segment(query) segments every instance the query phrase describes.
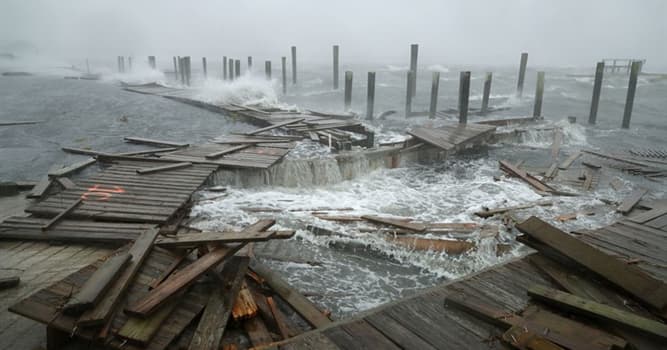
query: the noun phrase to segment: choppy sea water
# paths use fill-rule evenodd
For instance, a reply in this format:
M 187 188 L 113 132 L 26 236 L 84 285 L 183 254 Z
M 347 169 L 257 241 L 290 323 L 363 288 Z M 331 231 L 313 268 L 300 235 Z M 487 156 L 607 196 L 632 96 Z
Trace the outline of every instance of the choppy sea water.
M 243 226 L 261 218 L 276 217 L 278 227 L 298 230 L 295 239 L 257 248 L 258 257 L 282 273 L 287 280 L 340 318 L 454 278 L 460 277 L 525 253 L 527 249 L 513 242 L 513 233 L 501 228 L 498 238 L 471 237 L 478 249 L 462 255 L 410 250 L 388 242 L 383 235 L 359 231 L 359 224 L 344 224 L 318 219 L 309 212 L 293 210 L 327 207 L 352 209 L 333 213 L 345 215 L 386 214 L 433 222 L 473 222 L 500 226 L 498 218 L 480 219 L 473 214 L 482 208 L 515 205 L 544 199 L 519 180 L 493 177 L 499 175 L 498 160 L 525 161 L 525 167 L 542 168 L 549 166 L 553 131 L 527 130 L 521 138 L 507 143 L 486 146 L 440 163 L 370 171 L 361 168 L 352 180 L 345 181 L 334 172 L 332 152 L 318 145 L 305 143 L 288 160 L 317 156 L 323 169 L 317 173 L 328 179 L 315 186 L 312 182 L 288 186 L 231 187 L 222 199 L 217 193 L 202 191 L 198 196 L 203 199 L 193 208 L 194 224 L 207 230 Z M 140 136 L 196 143 L 229 133 L 249 131 L 254 127 L 208 111 L 158 97 L 125 92 L 118 87 L 118 80 L 178 85 L 171 76 L 136 65 L 134 73 L 119 75 L 106 68 L 102 81 L 64 80 L 63 76 L 77 73 L 65 68 L 43 69 L 29 77 L 0 77 L 0 121 L 38 120 L 44 123 L 0 128 L 0 180 L 38 179 L 55 162 L 71 163 L 79 158 L 59 151 L 64 146 L 119 151 L 139 149 L 122 142 L 122 136 Z M 606 76 L 596 127 L 586 125 L 593 79 L 572 74 L 589 74 L 593 70 L 547 68 L 543 113 L 546 127 L 561 127 L 564 135 L 560 159 L 581 148 L 613 153 L 631 148 L 667 148 L 665 137 L 667 130 L 667 80 L 640 77 L 630 130 L 620 130 L 628 76 Z M 343 90 L 332 91 L 330 66 L 304 66 L 299 72 L 299 85 L 288 85 L 288 95 L 280 94 L 280 80 L 266 81 L 262 72 L 245 75 L 234 83 L 220 81 L 213 61 L 209 59 L 209 80 L 194 72 L 195 95 L 204 101 L 243 103 L 342 112 Z M 524 117 L 532 114 L 535 69 L 529 69 L 522 99 L 515 96 L 516 69 L 512 67 L 461 67 L 437 64 L 420 66 L 414 110 L 427 110 L 432 71 L 441 72 L 439 109 L 456 107 L 459 70 L 472 70 L 471 107 L 479 107 L 484 71 L 494 71 L 491 106 L 510 108 L 490 117 Z M 553 205 L 518 211 L 516 216 L 538 215 L 565 229 L 600 227 L 618 218 L 606 201 L 619 201 L 636 185 L 651 189 L 649 197 L 664 197 L 664 183 L 650 181 L 606 168 L 597 187 L 589 193 L 565 184 L 562 189 L 582 194 L 577 197 L 557 197 Z M 371 123 L 379 141 L 400 140 L 409 126 L 442 124 L 421 117 L 403 118 L 406 66 L 386 64 L 382 65 L 349 65 L 340 70 L 354 70 L 353 111 L 365 114 L 366 71 L 376 71 L 376 114 L 394 109 L 397 113 Z M 595 214 L 564 223 L 556 222 L 555 216 L 594 209 Z M 339 233 L 333 236 L 317 236 L 305 229 L 310 224 Z M 609 180 L 620 176 L 627 188 L 618 192 L 609 187 Z M 513 245 L 507 254 L 496 256 L 495 245 L 500 242 Z M 245 210 L 250 207 L 268 207 L 285 211 L 257 213 Z M 285 166 L 287 175 L 299 178 L 300 167 Z M 0 68 L 20 70 L 15 61 Z M 567 123 L 567 116 L 577 116 L 578 124 Z

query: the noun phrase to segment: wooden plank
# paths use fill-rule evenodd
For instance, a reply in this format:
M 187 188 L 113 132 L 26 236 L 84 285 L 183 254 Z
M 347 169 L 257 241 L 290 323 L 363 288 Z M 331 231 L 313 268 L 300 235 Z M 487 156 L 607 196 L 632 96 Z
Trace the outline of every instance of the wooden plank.
M 227 243 L 250 242 L 256 242 L 265 241 L 273 238 L 277 231 L 262 231 L 249 233 L 241 232 L 210 232 L 192 233 L 158 238 L 154 244 L 165 247 L 187 247 L 211 243 Z M 289 231 L 294 233 L 295 231 Z
M 193 283 L 197 278 L 203 274 L 209 269 L 235 254 L 244 244 L 243 243 L 235 246 L 221 246 L 206 254 L 180 271 L 176 274 L 171 276 L 141 299 L 129 305 L 124 310 L 126 314 L 141 318 L 146 318 L 159 309 L 163 305 L 178 294 L 182 290 Z
M 149 344 L 167 318 L 173 313 L 181 300 L 173 299 L 168 302 L 147 318 L 129 317 L 127 320 L 116 334 L 118 337 L 145 347 Z
M 531 186 L 539 191 L 544 192 L 548 192 L 553 191 L 553 189 L 525 171 L 518 168 L 512 164 L 507 161 L 502 160 L 499 161 L 501 170 L 502 170 L 512 175 L 520 178 Z
M 578 297 L 574 295 L 539 285 L 535 285 L 528 289 L 528 295 L 533 298 L 554 306 L 585 316 L 612 323 L 619 326 L 632 329 L 640 332 L 648 336 L 656 337 L 663 340 L 667 340 L 667 325 L 663 323 L 657 322 L 619 309 Z
M 29 198 L 41 198 L 46 194 L 52 183 L 52 182 L 47 172 L 47 175 L 43 176 L 38 183 L 34 186 L 32 190 L 27 196 Z M 50 167 L 49 172 L 54 171 L 61 167 L 58 165 L 54 165 Z
M 583 154 L 579 151 L 576 152 L 572 154 L 562 162 L 558 169 L 564 170 L 568 169 L 576 159 L 580 157 Z
M 12 277 L 8 277 L 0 278 L 0 290 L 2 290 L 15 287 L 16 286 L 20 283 L 20 277 L 16 276 L 10 276 Z
M 267 131 L 282 127 L 288 125 L 297 123 L 302 121 L 306 119 L 304 118 L 299 118 L 301 119 L 297 119 L 289 120 L 277 123 L 263 128 L 257 129 L 247 133 L 244 134 L 248 135 L 254 135 Z
M 365 320 L 355 320 L 323 331 L 329 338 L 340 347 L 344 349 L 400 349 L 399 347 L 370 325 Z
M 524 350 L 562 350 L 563 348 L 528 330 L 520 326 L 513 326 L 503 334 L 502 338 L 503 340 L 517 349 Z
M 140 144 L 145 144 L 147 145 L 158 146 L 175 147 L 180 148 L 190 146 L 186 143 L 182 143 L 160 140 L 150 139 L 146 138 L 134 137 L 125 137 L 124 139 L 126 142 Z
M 462 254 L 475 248 L 476 247 L 475 243 L 467 241 L 455 240 L 432 239 L 417 237 L 399 237 L 389 236 L 385 238 L 388 241 L 411 249 L 423 251 L 440 251 L 449 254 Z
M 312 326 L 316 328 L 323 327 L 332 323 L 315 305 L 293 288 L 285 281 L 274 272 L 254 259 L 250 261 L 250 268 L 258 275 L 265 280 L 268 285 L 279 295 L 300 315 Z
M 104 295 L 107 291 L 110 285 L 122 271 L 132 257 L 129 253 L 123 253 L 110 258 L 96 270 L 90 278 L 85 282 L 81 288 L 63 307 L 63 312 L 70 315 L 80 314 L 84 311 L 93 308 Z
M 558 164 L 555 162 L 554 161 L 545 174 L 545 178 L 548 179 L 552 179 L 556 176 L 558 168 Z
M 168 147 L 164 148 L 159 148 L 146 150 L 138 151 L 125 152 L 115 153 L 115 155 L 122 156 L 131 156 L 144 155 L 148 155 L 158 153 L 162 153 L 175 151 L 179 149 L 178 147 Z
M 379 224 L 392 226 L 409 230 L 416 232 L 422 232 L 426 230 L 426 225 L 422 224 L 406 222 L 407 221 L 389 218 L 367 215 L 361 216 L 361 218 L 374 223 Z
M 227 148 L 223 150 L 207 154 L 205 157 L 207 159 L 216 159 L 221 157 L 227 154 L 236 152 L 244 149 L 253 146 L 253 144 L 241 144 L 243 145 L 234 146 Z
M 559 157 L 560 149 L 563 138 L 563 134 L 561 129 L 554 129 L 553 140 L 552 146 L 551 149 L 551 158 L 556 161 Z
M 84 326 L 97 326 L 105 324 L 122 299 L 125 292 L 128 288 L 150 251 L 154 241 L 159 231 L 156 227 L 142 233 L 136 240 L 128 252 L 132 257 L 128 265 L 110 287 L 109 291 L 97 305 L 91 310 L 85 312 L 77 321 L 77 325 Z
M 282 338 L 286 339 L 291 337 L 293 332 L 290 328 L 286 320 L 286 316 L 280 311 L 274 300 L 272 296 L 266 296 L 266 303 L 268 306 Z
M 61 150 L 68 153 L 74 154 L 85 155 L 94 156 L 105 153 L 103 152 L 102 152 L 86 149 L 67 147 L 62 147 Z
M 621 204 L 617 209 L 617 211 L 625 215 L 627 215 L 641 199 L 647 192 L 647 189 L 639 188 L 634 190 L 631 194 L 624 198 Z
M 43 226 L 41 227 L 42 231 L 45 231 L 49 229 L 61 220 L 67 215 L 70 213 L 84 201 L 80 197 L 68 206 L 61 212 L 53 218 Z
M 626 263 L 595 248 L 577 239 L 541 220 L 534 216 L 515 226 L 518 230 L 540 243 L 540 247 L 533 247 L 539 250 L 545 245 L 559 254 L 586 268 L 621 289 L 629 293 L 645 303 L 659 310 L 663 310 L 667 305 L 667 285 L 649 275 L 637 267 Z
M 232 257 L 224 266 L 220 274 L 222 283 L 218 283 L 212 291 L 206 307 L 189 345 L 189 350 L 218 350 L 229 319 L 233 304 L 236 300 L 248 267 L 249 258 L 245 257 Z
M 54 170 L 50 170 L 48 173 L 48 177 L 56 177 L 65 176 L 80 170 L 96 162 L 96 158 L 89 158 L 83 161 L 70 165 L 70 166 Z
M 66 177 L 58 177 L 56 180 L 63 188 L 67 190 L 71 189 L 76 188 L 76 184 Z
M 254 317 L 243 322 L 243 327 L 247 333 L 251 343 L 252 343 L 253 347 L 257 347 L 268 344 L 272 343 L 273 339 L 266 326 L 260 317 Z
M 309 332 L 300 337 L 280 345 L 280 350 L 310 350 L 314 349 L 323 350 L 339 350 L 340 348 L 328 338 L 321 333 L 323 332 Z M 424 348 L 424 350 L 428 350 L 428 348 Z
M 434 146 L 445 150 L 449 150 L 453 149 L 455 145 L 442 139 L 442 135 L 439 135 L 435 132 L 429 129 L 421 128 L 417 128 L 407 132 L 414 137 Z
M 475 215 L 483 218 L 487 218 L 492 216 L 510 211 L 531 208 L 537 206 L 549 206 L 553 205 L 553 201 L 542 201 L 538 202 L 530 203 L 527 204 L 507 207 L 501 208 L 489 209 L 481 211 L 475 212 Z
M 363 318 L 363 319 L 380 332 L 399 346 L 405 349 L 435 350 L 435 348 L 418 336 L 382 312 L 377 312 Z
M 142 175 L 151 174 L 166 171 L 180 169 L 190 167 L 192 166 L 192 163 L 188 162 L 180 162 L 182 163 L 178 163 L 167 165 L 155 167 L 138 169 L 136 171 L 137 174 Z

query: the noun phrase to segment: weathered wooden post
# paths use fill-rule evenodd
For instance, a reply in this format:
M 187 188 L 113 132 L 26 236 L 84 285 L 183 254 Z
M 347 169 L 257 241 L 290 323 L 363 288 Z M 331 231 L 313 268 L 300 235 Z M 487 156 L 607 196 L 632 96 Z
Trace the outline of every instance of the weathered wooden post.
M 202 57 L 203 72 L 204 78 L 205 80 L 207 77 L 207 62 L 206 57 Z
M 282 88 L 283 94 L 286 94 L 287 90 L 286 86 L 287 82 L 286 62 L 286 58 L 284 55 L 282 58 L 281 56 L 282 74 Z
M 130 56 L 128 56 L 128 67 L 129 72 L 132 72 L 132 57 Z
M 174 74 L 175 80 L 178 80 L 179 72 L 178 68 L 178 64 L 176 56 L 173 56 Z
M 631 67 L 629 82 L 626 101 L 622 124 L 622 128 L 629 128 L 631 117 L 633 107 L 634 99 L 638 77 L 639 72 L 641 68 L 641 61 L 633 61 Z
M 458 104 L 459 114 L 459 123 L 463 124 L 467 124 L 467 119 L 469 103 L 470 81 L 471 75 L 471 71 L 464 71 L 460 73 L 459 98 Z
M 122 73 L 121 68 L 120 56 L 117 56 L 117 69 L 119 73 Z
M 492 82 L 492 72 L 488 72 L 485 74 L 485 78 L 483 90 L 483 96 L 482 101 L 481 112 L 482 114 L 486 114 L 488 112 L 488 108 L 491 88 Z
M 247 59 L 248 68 L 248 72 L 252 71 L 252 56 L 248 56 Z
M 156 69 L 156 60 L 155 56 L 148 56 L 148 62 L 151 69 Z
M 542 71 L 537 73 L 537 82 L 535 94 L 534 105 L 533 117 L 540 117 L 541 115 L 543 97 L 544 87 L 545 72 Z
M 227 57 L 225 56 L 223 56 L 223 63 L 222 61 L 223 67 L 223 80 L 227 80 Z
M 519 73 L 517 87 L 517 96 L 520 97 L 522 96 L 525 78 L 527 63 L 528 57 L 528 53 L 522 53 L 521 56 Z
M 345 111 L 349 111 L 351 108 L 352 92 L 353 72 L 351 71 L 346 71 L 345 74 L 344 98 L 344 103 Z
M 186 85 L 189 86 L 191 85 L 191 58 L 190 56 L 186 56 L 185 58 L 186 76 Z
M 185 79 L 184 62 L 184 58 L 183 58 L 179 56 L 178 59 L 178 70 L 180 77 L 181 84 L 185 85 Z
M 235 77 L 234 70 L 234 59 L 230 58 L 228 59 L 229 73 L 228 79 L 232 81 L 234 80 L 234 75 Z
M 440 72 L 433 72 L 432 76 L 431 97 L 429 111 L 429 118 L 434 119 L 436 115 L 437 109 L 437 103 L 439 87 L 440 77 Z
M 296 50 L 296 46 L 292 46 L 291 48 L 292 68 L 292 81 L 293 85 L 297 85 L 297 61 Z
M 241 73 L 241 63 L 240 59 L 236 60 L 235 61 L 235 78 L 238 79 L 240 77 Z
M 410 57 L 410 69 L 413 73 L 410 88 L 411 97 L 414 97 L 416 94 L 416 89 L 417 69 L 418 51 L 419 45 L 417 44 L 411 44 Z
M 594 84 L 593 92 L 590 111 L 589 118 L 589 124 L 594 125 L 596 122 L 600 96 L 601 96 L 601 92 L 603 77 L 605 66 L 604 61 L 597 63 L 596 68 Z
M 272 74 L 271 61 L 267 60 L 266 62 L 265 60 L 265 71 L 266 79 L 270 81 L 272 78 Z
M 412 93 L 411 89 L 414 72 L 410 70 L 407 73 L 406 95 L 405 110 L 405 115 L 406 119 L 410 117 L 411 116 L 412 98 Z
M 333 89 L 336 90 L 339 88 L 339 45 L 334 45 L 333 48 Z
M 120 70 L 119 68 L 120 73 L 125 73 L 125 57 L 123 56 L 119 56 L 120 64 Z
M 366 120 L 373 120 L 374 107 L 375 89 L 375 80 L 376 72 L 368 72 L 367 85 L 367 113 Z

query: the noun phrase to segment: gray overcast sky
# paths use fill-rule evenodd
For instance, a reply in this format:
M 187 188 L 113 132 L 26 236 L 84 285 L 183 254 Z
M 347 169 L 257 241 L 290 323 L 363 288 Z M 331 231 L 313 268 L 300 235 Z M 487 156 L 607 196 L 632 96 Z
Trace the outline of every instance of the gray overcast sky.
M 530 52 L 532 65 L 589 66 L 601 58 L 609 56 L 647 58 L 649 69 L 667 67 L 666 24 L 667 0 L 442 0 L 438 1 L 350 0 L 290 0 L 282 1 L 260 0 L 223 1 L 129 0 L 98 1 L 88 0 L 0 0 L 0 45 L 15 40 L 30 41 L 43 53 L 67 57 L 114 57 L 118 55 L 186 55 L 215 57 L 225 55 L 239 57 L 250 55 L 272 59 L 289 54 L 289 45 L 297 45 L 301 62 L 329 62 L 331 55 L 331 44 L 340 44 L 342 59 L 360 62 L 407 62 L 410 43 L 420 43 L 420 62 L 426 63 L 517 64 L 520 51 Z

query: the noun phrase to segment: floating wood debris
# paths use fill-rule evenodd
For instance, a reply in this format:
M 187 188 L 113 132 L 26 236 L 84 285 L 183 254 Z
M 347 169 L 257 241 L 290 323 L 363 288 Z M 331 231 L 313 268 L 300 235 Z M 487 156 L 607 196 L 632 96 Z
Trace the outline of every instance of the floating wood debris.
M 539 201 L 541 202 L 530 203 L 521 205 L 498 208 L 491 209 L 485 208 L 481 211 L 475 212 L 475 216 L 476 215 L 483 218 L 487 218 L 495 215 L 504 213 L 510 211 L 525 209 L 531 208 L 537 206 L 549 206 L 553 205 L 553 201 Z
M 559 167 L 559 169 L 564 170 L 568 169 L 574 162 L 575 160 L 579 158 L 582 154 L 580 151 L 577 151 L 564 160 Z
M 548 192 L 552 192 L 555 190 L 541 181 L 534 176 L 510 163 L 508 161 L 500 160 L 500 169 L 513 176 L 518 177 L 538 191 L 543 193 Z
M 160 140 L 150 139 L 146 138 L 134 137 L 125 137 L 124 140 L 130 143 L 142 144 L 161 147 L 173 147 L 180 148 L 190 146 L 186 143 L 182 143 Z
M 475 248 L 475 243 L 467 241 L 457 240 L 433 239 L 414 237 L 394 237 L 388 236 L 384 238 L 390 242 L 411 249 L 423 251 L 440 251 L 449 254 L 462 254 Z
M 623 214 L 628 214 L 632 209 L 641 199 L 648 191 L 645 189 L 639 188 L 635 190 L 629 195 L 625 198 L 621 204 L 617 209 L 617 211 Z
M 406 222 L 405 220 L 389 218 L 368 215 L 364 215 L 362 218 L 371 222 L 379 224 L 392 226 L 412 231 L 417 232 L 423 232 L 427 227 L 423 224 Z

